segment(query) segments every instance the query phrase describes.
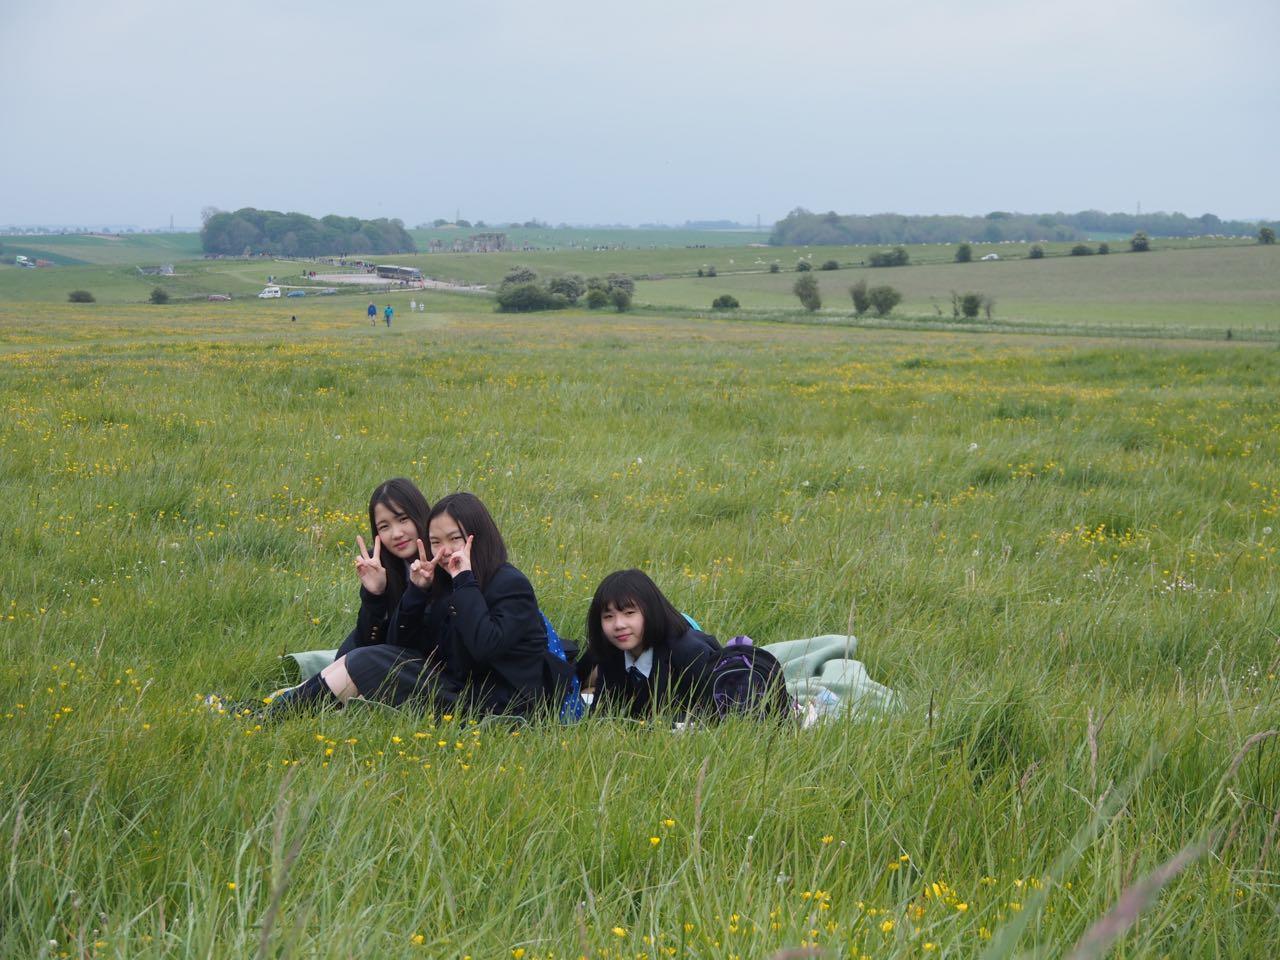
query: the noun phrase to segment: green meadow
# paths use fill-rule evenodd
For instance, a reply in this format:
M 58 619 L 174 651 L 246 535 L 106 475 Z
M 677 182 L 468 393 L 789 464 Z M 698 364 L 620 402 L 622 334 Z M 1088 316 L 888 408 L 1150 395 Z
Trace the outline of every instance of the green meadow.
M 794 309 L 793 273 L 724 275 L 729 260 L 792 254 L 746 247 L 457 258 L 479 280 L 526 261 L 545 271 L 651 273 L 716 261 L 721 277 L 639 282 L 636 311 L 497 315 L 486 297 L 396 292 L 393 328 L 364 321 L 364 295 L 257 302 L 270 261 L 180 262 L 175 294 L 235 291 L 233 302 L 139 303 L 159 278 L 130 278 L 128 263 L 0 273 L 0 652 L 0 956 L 56 958 L 263 957 L 635 958 L 1266 957 L 1280 951 L 1280 625 L 1275 588 L 1280 517 L 1280 366 L 1274 248 L 1236 247 L 818 272 L 829 307 L 812 318 Z M 203 694 L 260 695 L 284 681 L 281 652 L 337 646 L 352 624 L 357 600 L 351 560 L 372 486 L 397 474 L 414 478 L 430 499 L 461 488 L 482 496 L 560 633 L 581 641 L 590 593 L 608 571 L 638 565 L 711 633 L 768 642 L 849 631 L 871 676 L 900 693 L 900 712 L 848 716 L 809 731 L 745 721 L 675 733 L 667 722 L 506 725 L 361 708 L 264 726 L 207 711 Z M 930 328 L 933 300 L 962 285 L 997 296 L 997 317 L 1096 328 L 1096 337 Z M 907 294 L 894 326 L 844 325 L 848 284 L 882 276 Z M 718 292 L 740 296 L 742 317 L 708 315 Z M 1258 328 L 1256 341 L 1215 335 L 1230 325 Z M 98 293 L 98 304 L 65 303 L 75 285 Z

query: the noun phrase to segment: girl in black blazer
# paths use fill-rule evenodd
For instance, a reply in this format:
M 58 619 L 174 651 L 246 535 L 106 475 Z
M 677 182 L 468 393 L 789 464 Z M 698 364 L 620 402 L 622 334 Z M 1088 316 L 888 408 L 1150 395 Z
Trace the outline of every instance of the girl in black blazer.
M 421 644 L 420 636 L 424 596 L 411 582 L 411 564 L 421 558 L 432 507 L 414 483 L 404 478 L 394 478 L 378 485 L 371 495 L 368 509 L 372 550 L 359 535 L 355 569 L 360 582 L 360 604 L 356 625 L 338 650 L 334 662 L 298 686 L 274 696 L 269 713 L 343 704 L 363 691 L 375 690 L 397 663 L 422 657 L 413 649 Z
M 603 580 L 595 592 L 587 617 L 588 651 L 597 671 L 594 708 L 641 718 L 663 710 L 678 714 L 696 712 L 707 705 L 709 672 L 721 648 L 714 637 L 694 629 L 643 571 L 632 569 L 614 572 Z
M 570 682 L 574 668 L 550 653 L 544 622 L 531 584 L 521 572 L 508 562 L 506 546 L 492 517 L 480 499 L 464 491 L 444 497 L 429 514 L 428 530 L 431 559 L 414 562 L 415 579 L 426 569 L 430 602 L 425 614 L 425 655 L 441 667 L 429 695 L 435 709 L 525 716 L 540 706 L 550 706 Z

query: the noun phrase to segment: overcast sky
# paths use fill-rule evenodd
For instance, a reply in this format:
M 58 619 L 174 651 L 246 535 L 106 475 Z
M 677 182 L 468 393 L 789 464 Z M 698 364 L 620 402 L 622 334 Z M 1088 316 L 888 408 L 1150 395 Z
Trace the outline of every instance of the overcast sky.
M 402 219 L 409 225 L 436 218 L 632 224 L 721 218 L 770 224 L 796 206 L 847 213 L 950 213 L 1161 210 L 1235 218 L 1280 217 L 1279 1 L 1243 0 L 1217 5 L 1197 0 L 910 0 L 810 0 L 806 2 L 660 0 L 623 4 L 586 0 L 338 3 L 327 0 L 0 0 L 0 223 L 198 225 L 201 207 L 262 208 Z

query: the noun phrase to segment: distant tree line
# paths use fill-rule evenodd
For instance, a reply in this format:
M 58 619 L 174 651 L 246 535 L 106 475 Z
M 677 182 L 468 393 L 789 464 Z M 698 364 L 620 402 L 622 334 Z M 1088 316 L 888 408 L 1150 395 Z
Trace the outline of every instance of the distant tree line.
M 861 215 L 819 214 L 798 207 L 775 225 L 769 239 L 772 245 L 912 244 L 916 243 L 1072 241 L 1097 233 L 1131 234 L 1140 231 L 1150 236 L 1183 237 L 1210 235 L 1257 235 L 1260 224 L 1243 221 L 1225 221 L 1212 214 L 1192 218 L 1180 213 L 1123 214 L 1089 210 L 1077 213 L 1021 214 L 996 211 L 983 216 L 909 216 L 894 214 Z
M 399 219 L 362 220 L 357 218 L 329 215 L 318 220 L 303 214 L 243 208 L 234 212 L 207 211 L 201 233 L 202 248 L 206 254 L 231 255 L 267 254 L 289 256 L 384 254 L 416 252 L 416 245 Z

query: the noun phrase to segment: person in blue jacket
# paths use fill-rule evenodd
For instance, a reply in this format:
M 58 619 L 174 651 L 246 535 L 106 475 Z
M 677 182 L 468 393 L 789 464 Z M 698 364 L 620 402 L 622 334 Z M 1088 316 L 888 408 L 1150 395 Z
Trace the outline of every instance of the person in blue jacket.
M 367 314 L 370 325 L 376 325 L 377 308 L 375 303 L 371 302 L 368 307 Z
M 389 328 L 391 325 L 392 318 L 394 312 L 392 307 L 389 303 L 384 310 L 384 315 L 385 325 Z

